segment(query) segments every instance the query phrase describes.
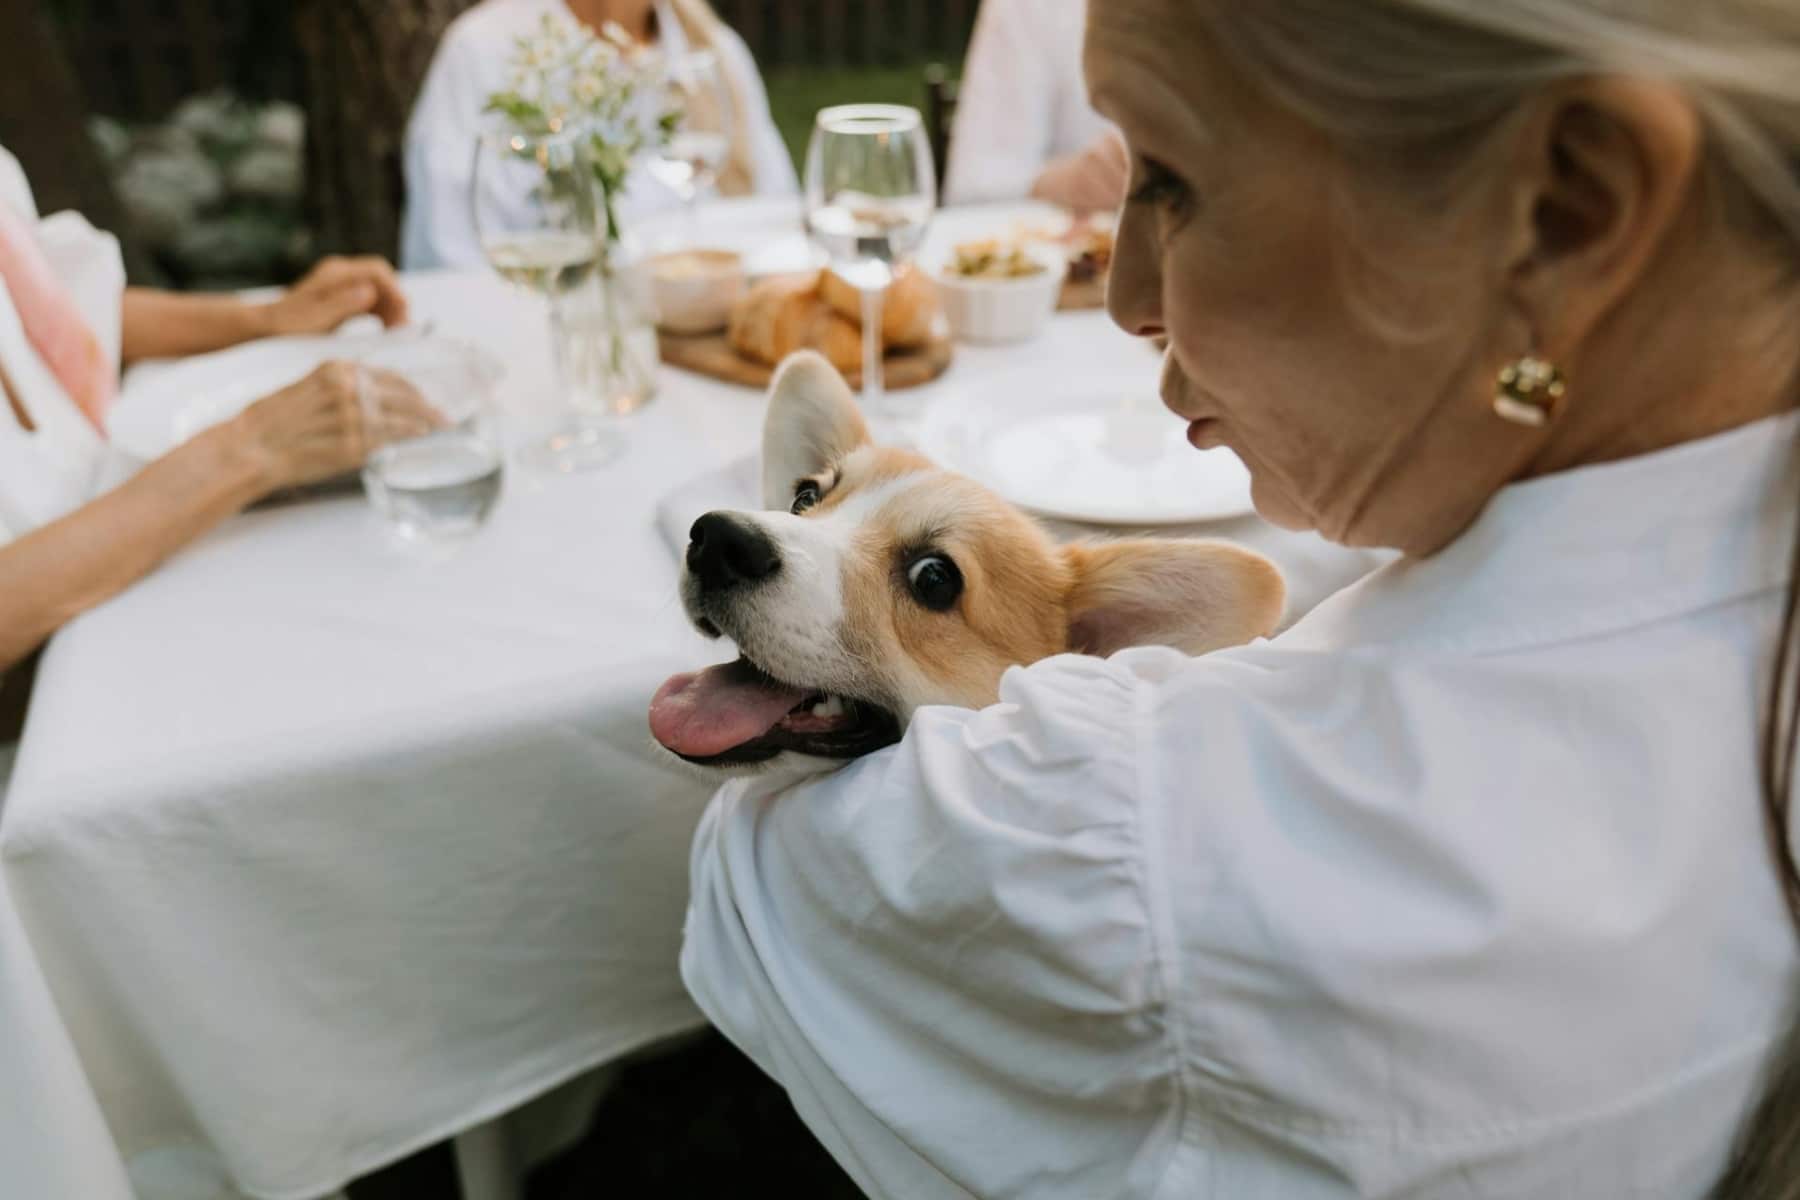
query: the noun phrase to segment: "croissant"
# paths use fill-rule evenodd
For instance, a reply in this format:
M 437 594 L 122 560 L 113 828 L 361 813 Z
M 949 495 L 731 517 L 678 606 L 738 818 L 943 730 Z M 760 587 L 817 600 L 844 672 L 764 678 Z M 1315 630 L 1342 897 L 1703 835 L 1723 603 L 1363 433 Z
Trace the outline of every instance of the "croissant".
M 801 349 L 813 349 L 823 354 L 833 365 L 846 372 L 856 371 L 861 365 L 861 338 L 859 326 L 836 312 L 820 297 L 817 274 L 770 278 L 753 286 L 733 308 L 728 328 L 728 343 L 740 354 L 770 366 L 777 365 L 790 354 Z
M 929 342 L 939 309 L 935 288 L 923 273 L 910 267 L 902 267 L 885 293 L 882 316 L 882 338 L 886 349 L 911 349 Z M 860 292 L 832 271 L 826 269 L 821 276 L 819 290 L 826 302 L 841 315 L 861 326 L 862 301 Z

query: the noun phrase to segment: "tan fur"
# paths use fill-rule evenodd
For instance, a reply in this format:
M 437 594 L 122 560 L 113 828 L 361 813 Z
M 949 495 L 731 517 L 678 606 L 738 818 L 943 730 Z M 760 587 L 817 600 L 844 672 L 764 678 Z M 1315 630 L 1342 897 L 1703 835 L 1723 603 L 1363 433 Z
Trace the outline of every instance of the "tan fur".
M 1001 674 L 1011 665 L 1034 662 L 1064 649 L 1067 629 L 1064 598 L 1070 583 L 1060 554 L 1035 524 L 973 482 L 924 464 L 918 481 L 865 521 L 843 581 L 846 615 L 843 636 L 847 649 L 881 673 L 895 699 L 982 706 L 995 700 Z M 912 555 L 927 550 L 945 555 L 957 564 L 966 585 L 961 601 L 951 612 L 937 613 L 918 604 L 906 589 L 905 570 Z M 848 477 L 839 489 L 852 488 Z
M 841 615 L 791 641 L 791 662 L 762 661 L 764 669 L 797 685 L 831 686 L 888 708 L 904 722 L 920 705 L 944 703 L 978 707 L 995 701 L 1003 672 L 1069 650 L 1105 655 L 1132 645 L 1163 644 L 1197 655 L 1271 633 L 1281 616 L 1285 590 L 1274 566 L 1254 553 L 1222 542 L 1141 539 L 1058 547 L 1035 522 L 983 487 L 908 451 L 874 446 L 849 388 L 825 358 L 805 352 L 784 362 L 772 386 L 764 430 L 764 504 L 783 515 L 766 523 L 778 540 L 800 480 L 816 482 L 822 496 L 798 521 L 835 521 L 834 578 L 822 577 L 823 593 L 841 601 Z M 954 607 L 941 613 L 922 605 L 909 588 L 906 569 L 925 553 L 943 555 L 957 567 L 965 585 Z M 779 648 L 759 634 L 794 622 L 791 605 L 736 638 L 756 646 L 764 659 L 781 657 Z M 802 659 L 824 678 L 793 678 Z M 732 634 L 729 613 L 708 618 Z M 821 561 L 800 551 L 796 563 Z
M 864 445 L 831 466 L 830 488 L 814 511 L 814 516 L 822 516 L 834 510 L 860 491 L 880 486 L 912 474 L 936 471 L 934 464 L 919 455 L 902 449 Z
M 1068 598 L 1072 649 L 1103 655 L 1134 644 L 1165 644 L 1198 655 L 1272 634 L 1285 606 L 1285 584 L 1278 570 L 1264 558 L 1229 543 L 1214 541 L 1142 541 L 1072 545 L 1064 552 L 1076 582 Z

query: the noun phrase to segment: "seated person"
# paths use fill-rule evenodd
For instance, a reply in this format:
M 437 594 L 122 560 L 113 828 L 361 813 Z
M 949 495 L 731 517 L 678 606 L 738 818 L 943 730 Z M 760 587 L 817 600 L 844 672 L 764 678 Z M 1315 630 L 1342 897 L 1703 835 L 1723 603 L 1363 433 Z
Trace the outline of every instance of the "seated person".
M 983 0 L 966 60 L 946 169 L 945 202 L 953 205 L 1034 197 L 1081 212 L 1111 212 L 1124 200 L 1129 161 L 1117 132 L 1089 104 L 1083 80 L 1081 54 L 1085 5 L 1067 0 Z
M 731 151 L 714 187 L 724 196 L 796 194 L 799 189 L 793 163 L 769 112 L 768 102 L 756 65 L 743 41 L 700 0 L 484 0 L 450 24 L 435 55 L 408 124 L 405 149 L 406 207 L 403 220 L 401 262 L 408 269 L 479 266 L 484 262 L 470 209 L 474 145 L 484 127 L 487 97 L 512 86 L 507 65 L 517 39 L 536 31 L 547 14 L 562 14 L 597 31 L 614 22 L 644 45 L 656 45 L 674 59 L 691 51 L 709 50 L 717 55 L 736 117 L 731 123 Z M 679 206 L 680 195 L 642 169 L 634 170 L 617 210 L 623 221 Z
M 195 436 L 105 495 L 90 500 L 105 448 L 105 423 L 122 361 L 202 353 L 267 335 L 325 333 L 356 314 L 373 313 L 389 326 L 405 321 L 406 302 L 391 267 L 377 259 L 327 259 L 285 294 L 265 303 L 126 287 L 117 242 L 70 212 L 39 220 L 28 183 L 16 160 L 0 148 L 0 458 L 0 672 L 20 661 L 62 625 L 128 586 L 178 549 L 242 508 L 280 489 L 314 482 L 357 468 L 375 444 L 424 431 L 434 419 L 419 397 L 394 376 L 373 375 L 365 388 L 348 364 L 328 363 L 306 378 L 257 402 L 238 417 Z

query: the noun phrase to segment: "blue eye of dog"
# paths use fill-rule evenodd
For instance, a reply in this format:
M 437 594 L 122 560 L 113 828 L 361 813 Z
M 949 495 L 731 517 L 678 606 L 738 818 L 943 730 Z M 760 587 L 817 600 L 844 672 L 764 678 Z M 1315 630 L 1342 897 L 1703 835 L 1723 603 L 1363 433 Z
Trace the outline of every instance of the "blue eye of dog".
M 817 504 L 821 498 L 819 486 L 815 481 L 803 480 L 796 485 L 795 496 L 790 510 L 794 515 L 798 515 Z
M 923 606 L 934 611 L 944 612 L 955 606 L 963 590 L 963 579 L 957 566 L 947 557 L 933 554 L 918 558 L 907 567 L 906 574 L 908 585 L 913 595 Z

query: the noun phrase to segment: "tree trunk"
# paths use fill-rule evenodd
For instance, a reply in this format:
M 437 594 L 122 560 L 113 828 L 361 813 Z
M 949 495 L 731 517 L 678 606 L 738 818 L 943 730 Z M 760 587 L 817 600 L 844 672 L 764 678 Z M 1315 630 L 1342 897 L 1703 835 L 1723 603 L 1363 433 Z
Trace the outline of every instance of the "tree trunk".
M 402 158 L 405 124 L 443 30 L 475 0 L 297 0 L 294 7 L 295 37 L 300 57 L 302 101 L 307 113 L 307 215 L 319 252 L 397 255 L 404 190 Z
M 73 209 L 119 238 L 131 280 L 141 283 L 155 281 L 155 273 L 140 248 L 84 124 L 88 109 L 64 47 L 40 4 L 8 0 L 0 3 L 0 142 L 20 160 L 41 212 Z

